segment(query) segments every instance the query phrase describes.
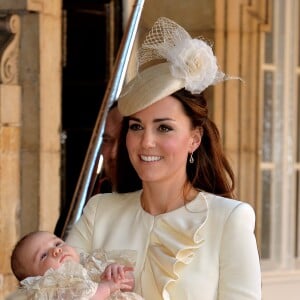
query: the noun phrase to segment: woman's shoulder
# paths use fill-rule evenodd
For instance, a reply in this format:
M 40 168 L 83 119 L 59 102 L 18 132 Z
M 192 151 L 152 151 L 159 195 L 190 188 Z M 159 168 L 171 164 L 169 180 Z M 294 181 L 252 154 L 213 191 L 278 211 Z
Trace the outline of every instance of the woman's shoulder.
M 236 218 L 245 218 L 253 220 L 255 219 L 255 213 L 253 208 L 249 203 L 238 200 L 215 195 L 213 194 L 205 193 L 210 213 L 219 217 L 221 215 L 226 219 L 232 216 L 236 216 Z
M 114 193 L 116 192 L 111 193 L 97 194 L 93 196 L 89 199 L 87 204 L 86 207 L 87 210 L 95 210 L 100 207 L 105 207 L 109 205 L 110 208 L 124 206 L 136 205 L 139 204 L 140 195 L 141 191 L 134 191 L 136 192 L 126 193 Z

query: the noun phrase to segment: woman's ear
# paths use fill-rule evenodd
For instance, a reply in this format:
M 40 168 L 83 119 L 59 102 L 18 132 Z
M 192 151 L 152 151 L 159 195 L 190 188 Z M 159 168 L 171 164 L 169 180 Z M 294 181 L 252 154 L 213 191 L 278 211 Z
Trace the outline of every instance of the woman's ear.
M 202 138 L 203 133 L 203 129 L 202 127 L 198 127 L 194 129 L 192 135 L 192 140 L 191 151 L 193 152 L 200 146 Z

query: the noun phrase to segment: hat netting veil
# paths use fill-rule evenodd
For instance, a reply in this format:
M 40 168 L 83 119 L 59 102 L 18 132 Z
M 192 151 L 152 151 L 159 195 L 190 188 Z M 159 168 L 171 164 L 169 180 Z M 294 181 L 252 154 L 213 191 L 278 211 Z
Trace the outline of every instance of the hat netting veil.
M 185 81 L 185 89 L 193 93 L 200 93 L 205 90 L 208 86 L 213 85 L 221 81 L 229 79 L 218 67 L 216 58 L 213 53 L 211 46 L 207 42 L 200 38 L 192 38 L 185 29 L 173 21 L 164 17 L 160 17 L 154 24 L 152 28 L 146 37 L 138 53 L 138 64 L 140 68 L 147 63 L 160 59 L 164 59 L 170 63 L 170 71 L 173 77 Z

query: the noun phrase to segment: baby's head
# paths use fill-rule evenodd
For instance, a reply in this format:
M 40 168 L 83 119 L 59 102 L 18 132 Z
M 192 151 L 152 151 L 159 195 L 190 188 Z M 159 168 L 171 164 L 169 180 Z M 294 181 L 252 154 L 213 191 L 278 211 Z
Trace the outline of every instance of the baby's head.
M 11 260 L 11 268 L 17 279 L 20 281 L 30 276 L 42 276 L 49 268 L 57 269 L 66 261 L 71 261 L 79 262 L 80 258 L 78 254 L 74 249 L 52 233 L 44 231 L 38 231 L 36 232 L 32 232 L 26 235 L 18 241 L 12 253 Z

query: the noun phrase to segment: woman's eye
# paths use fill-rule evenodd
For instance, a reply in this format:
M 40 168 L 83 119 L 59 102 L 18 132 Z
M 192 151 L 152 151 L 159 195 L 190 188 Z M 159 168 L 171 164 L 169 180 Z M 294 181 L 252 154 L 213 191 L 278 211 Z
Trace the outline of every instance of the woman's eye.
M 172 130 L 173 129 L 169 126 L 165 125 L 160 125 L 158 129 L 160 132 L 168 132 Z
M 58 247 L 62 245 L 64 243 L 61 241 L 59 241 L 55 243 L 55 246 Z
M 129 129 L 135 131 L 142 130 L 142 126 L 140 124 L 136 123 L 131 123 L 133 124 L 129 124 Z

